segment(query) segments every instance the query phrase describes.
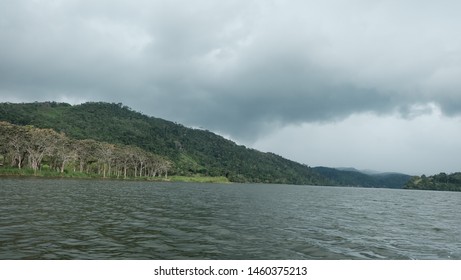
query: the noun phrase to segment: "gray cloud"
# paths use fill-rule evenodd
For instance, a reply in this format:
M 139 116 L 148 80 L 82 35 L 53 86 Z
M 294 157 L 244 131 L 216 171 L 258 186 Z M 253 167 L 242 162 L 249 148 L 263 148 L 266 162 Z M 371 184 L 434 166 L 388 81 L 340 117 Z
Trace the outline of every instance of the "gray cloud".
M 77 101 L 94 100 L 121 102 L 148 114 L 214 130 L 242 139 L 252 140 L 276 125 L 334 121 L 356 113 L 393 114 L 399 111 L 404 118 L 427 112 L 415 107 L 430 103 L 438 104 L 445 114 L 453 116 L 461 113 L 461 35 L 461 22 L 457 13 L 461 5 L 458 1 L 307 1 L 204 1 L 76 1 L 3 1 L 0 5 L 0 100 L 73 100 Z

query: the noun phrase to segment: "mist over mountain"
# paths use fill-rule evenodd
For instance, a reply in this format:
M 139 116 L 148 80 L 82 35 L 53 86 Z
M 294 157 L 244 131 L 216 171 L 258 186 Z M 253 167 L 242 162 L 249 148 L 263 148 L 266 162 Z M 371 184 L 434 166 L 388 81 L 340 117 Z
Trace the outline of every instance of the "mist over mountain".
M 320 174 L 328 178 L 333 181 L 337 184 L 344 186 L 376 187 L 379 188 L 401 188 L 410 180 L 411 176 L 405 174 L 389 172 L 377 172 L 379 171 L 370 172 L 369 170 L 361 171 L 354 168 L 340 168 L 318 167 L 314 167 L 313 169 Z

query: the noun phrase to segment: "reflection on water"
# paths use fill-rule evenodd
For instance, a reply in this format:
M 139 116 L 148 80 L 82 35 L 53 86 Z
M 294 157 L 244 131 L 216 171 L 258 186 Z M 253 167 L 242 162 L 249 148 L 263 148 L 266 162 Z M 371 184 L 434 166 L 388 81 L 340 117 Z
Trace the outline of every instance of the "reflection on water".
M 23 179 L 4 179 L 0 180 L 0 259 L 461 259 L 461 213 L 460 209 L 461 193 L 375 189 L 343 188 L 281 185 L 160 183 L 109 181 Z

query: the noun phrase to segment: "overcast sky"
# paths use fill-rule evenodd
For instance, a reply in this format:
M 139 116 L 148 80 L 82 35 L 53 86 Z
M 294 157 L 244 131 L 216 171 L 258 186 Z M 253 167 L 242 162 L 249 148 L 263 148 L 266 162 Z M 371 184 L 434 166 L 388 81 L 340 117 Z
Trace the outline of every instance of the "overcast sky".
M 248 0 L 166 0 L 162 1 L 144 0 L 1 0 L 0 5 L 0 101 L 23 102 L 54 100 L 75 104 L 87 101 L 121 102 L 140 112 L 216 132 L 237 142 L 264 151 L 270 151 L 311 166 L 350 167 L 417 174 L 461 171 L 461 16 L 461 1 L 455 0 L 347 0 L 279 0 L 254 1 Z

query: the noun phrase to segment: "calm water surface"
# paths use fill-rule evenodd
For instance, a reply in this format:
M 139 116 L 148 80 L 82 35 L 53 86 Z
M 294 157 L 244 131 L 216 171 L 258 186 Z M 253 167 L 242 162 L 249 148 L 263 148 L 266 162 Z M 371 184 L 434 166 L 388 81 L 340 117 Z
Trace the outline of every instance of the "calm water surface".
M 461 259 L 461 193 L 399 190 L 276 185 L 163 183 L 71 180 L 19 179 L 1 178 L 0 186 L 0 259 L 457 259 Z

